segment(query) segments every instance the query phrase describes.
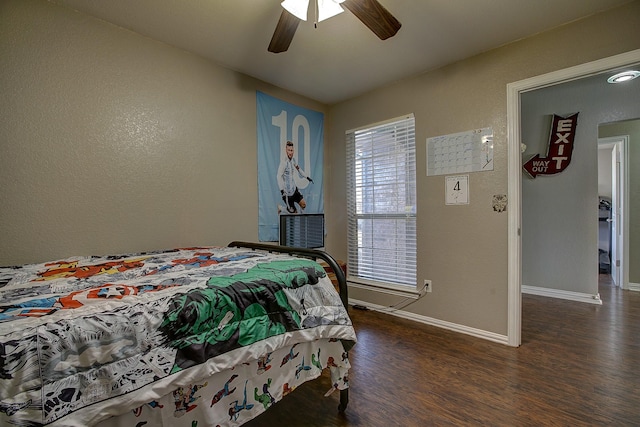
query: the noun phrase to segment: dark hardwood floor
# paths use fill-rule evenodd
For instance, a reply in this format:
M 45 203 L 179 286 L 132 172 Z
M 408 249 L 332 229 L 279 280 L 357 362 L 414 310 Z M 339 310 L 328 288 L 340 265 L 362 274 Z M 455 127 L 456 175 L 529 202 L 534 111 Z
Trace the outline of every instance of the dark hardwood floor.
M 368 427 L 407 426 L 463 426 L 467 425 L 510 426 L 640 426 L 640 293 L 620 290 L 612 286 L 607 276 L 602 275 L 599 283 L 603 306 L 523 294 L 522 346 L 515 348 L 371 311 L 350 310 L 359 341 L 351 352 L 350 403 L 345 414 L 338 414 L 338 393 L 328 398 L 321 397 L 331 387 L 327 375 L 302 386 L 247 426 L 364 426 Z

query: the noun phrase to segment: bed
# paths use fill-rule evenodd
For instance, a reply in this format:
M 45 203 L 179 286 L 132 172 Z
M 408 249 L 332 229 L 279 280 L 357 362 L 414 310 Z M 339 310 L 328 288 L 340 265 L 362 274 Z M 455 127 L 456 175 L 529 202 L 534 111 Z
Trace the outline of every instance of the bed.
M 236 426 L 255 418 L 301 384 L 329 370 L 332 386 L 326 395 L 339 396 L 338 411 L 346 410 L 348 399 L 348 351 L 357 340 L 347 309 L 346 278 L 333 257 L 322 251 L 234 241 L 225 247 L 199 247 L 110 256 L 76 257 L 53 262 L 0 268 L 0 426 L 172 426 Z M 339 294 L 322 266 L 315 261 L 327 263 L 338 278 Z

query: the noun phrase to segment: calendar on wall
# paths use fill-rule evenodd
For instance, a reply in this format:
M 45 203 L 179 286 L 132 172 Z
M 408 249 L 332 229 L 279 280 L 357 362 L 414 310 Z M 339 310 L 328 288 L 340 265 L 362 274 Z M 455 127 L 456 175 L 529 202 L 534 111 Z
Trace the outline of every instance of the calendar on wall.
M 493 170 L 493 131 L 490 127 L 458 133 L 427 138 L 427 176 L 442 175 Z

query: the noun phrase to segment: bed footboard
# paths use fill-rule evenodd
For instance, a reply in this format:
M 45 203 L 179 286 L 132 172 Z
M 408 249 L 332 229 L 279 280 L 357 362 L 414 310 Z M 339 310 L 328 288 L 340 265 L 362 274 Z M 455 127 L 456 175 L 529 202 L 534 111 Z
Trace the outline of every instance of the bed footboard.
M 335 259 L 326 252 L 319 250 L 275 245 L 251 242 L 234 241 L 226 245 L 230 247 L 237 247 L 274 252 L 292 254 L 290 255 L 299 256 L 316 260 L 320 259 L 327 263 L 334 273 L 338 282 L 340 298 L 346 310 L 348 311 L 348 289 L 344 272 Z M 345 412 L 349 401 L 349 389 L 340 390 L 340 403 L 338 407 L 339 412 Z

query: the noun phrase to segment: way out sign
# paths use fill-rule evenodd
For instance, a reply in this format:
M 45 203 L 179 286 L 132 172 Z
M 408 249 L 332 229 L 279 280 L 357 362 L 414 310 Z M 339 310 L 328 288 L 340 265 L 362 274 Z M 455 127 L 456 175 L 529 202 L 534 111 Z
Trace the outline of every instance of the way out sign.
M 567 117 L 562 117 L 554 114 L 546 157 L 540 157 L 539 153 L 529 159 L 523 166 L 524 170 L 533 178 L 539 175 L 553 175 L 561 172 L 565 170 L 571 161 L 572 154 L 577 123 L 578 112 Z

